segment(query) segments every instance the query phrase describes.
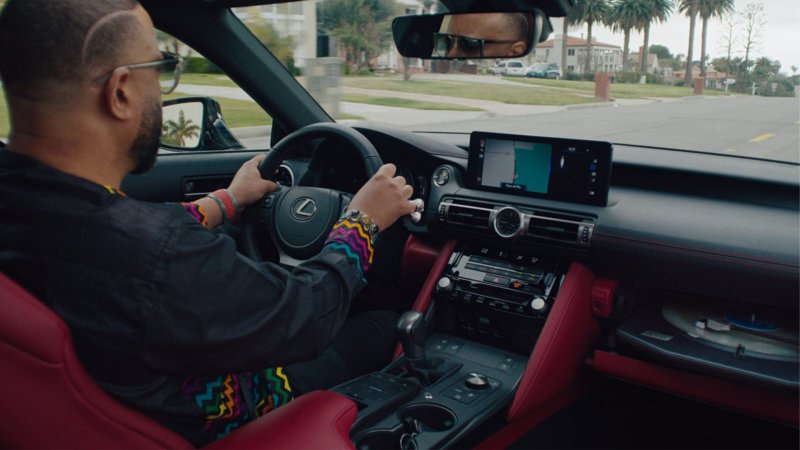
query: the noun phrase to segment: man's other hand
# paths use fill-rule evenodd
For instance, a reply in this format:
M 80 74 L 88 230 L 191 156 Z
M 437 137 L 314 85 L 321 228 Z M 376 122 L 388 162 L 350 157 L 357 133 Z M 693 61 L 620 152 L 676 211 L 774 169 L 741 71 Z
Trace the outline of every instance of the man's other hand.
M 258 169 L 259 164 L 266 156 L 266 154 L 259 154 L 243 164 L 236 174 L 228 188 L 236 199 L 240 208 L 244 207 L 256 202 L 269 193 L 274 192 L 277 188 L 276 183 L 263 179 Z
M 416 205 L 409 201 L 414 189 L 407 184 L 405 179 L 401 176 L 395 176 L 396 168 L 393 164 L 385 164 L 377 172 L 356 194 L 350 204 L 350 209 L 356 209 L 370 215 L 378 227 L 382 231 L 389 227 L 399 218 L 415 211 Z

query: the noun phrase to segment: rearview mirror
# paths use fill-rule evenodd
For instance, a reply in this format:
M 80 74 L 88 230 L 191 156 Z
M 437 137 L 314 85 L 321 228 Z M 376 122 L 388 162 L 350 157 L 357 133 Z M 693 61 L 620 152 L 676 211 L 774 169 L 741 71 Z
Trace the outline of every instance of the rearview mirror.
M 392 26 L 395 42 L 401 56 L 427 59 L 471 59 L 494 58 L 516 58 L 528 54 L 545 31 L 548 36 L 553 29 L 540 10 L 532 12 L 477 12 L 446 14 L 401 16 L 394 19 Z
M 167 149 L 181 151 L 238 149 L 244 148 L 227 127 L 223 119 L 219 103 L 212 98 L 204 97 L 186 97 L 164 101 L 162 111 L 162 125 L 161 146 Z

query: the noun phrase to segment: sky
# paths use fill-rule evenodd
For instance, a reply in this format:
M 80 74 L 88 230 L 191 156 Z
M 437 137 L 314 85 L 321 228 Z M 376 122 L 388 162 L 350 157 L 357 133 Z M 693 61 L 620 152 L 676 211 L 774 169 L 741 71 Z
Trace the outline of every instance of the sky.
M 760 38 L 761 42 L 756 50 L 751 52 L 751 60 L 765 55 L 772 60 L 778 59 L 781 63 L 781 71 L 791 75 L 791 66 L 797 66 L 800 70 L 800 0 L 735 0 L 735 8 L 737 12 L 743 10 L 748 3 L 761 3 L 764 7 L 764 19 L 766 23 Z M 673 12 L 666 23 L 651 25 L 650 44 L 664 45 L 674 54 L 686 54 L 688 49 L 689 20 L 685 15 Z M 707 51 L 711 59 L 725 56 L 726 52 L 721 43 L 724 32 L 721 20 L 714 17 L 709 23 Z M 612 33 L 609 28 L 593 26 L 593 35 L 601 42 L 623 46 L 623 33 Z M 694 50 L 694 60 L 699 59 L 701 40 L 701 21 L 698 17 L 695 33 Z M 636 52 L 643 43 L 643 34 L 634 32 L 631 36 L 631 49 Z M 586 37 L 586 25 L 570 29 L 569 35 L 576 37 Z M 552 19 L 555 34 L 561 34 L 562 18 Z M 743 44 L 733 46 L 735 50 L 733 56 L 744 56 Z

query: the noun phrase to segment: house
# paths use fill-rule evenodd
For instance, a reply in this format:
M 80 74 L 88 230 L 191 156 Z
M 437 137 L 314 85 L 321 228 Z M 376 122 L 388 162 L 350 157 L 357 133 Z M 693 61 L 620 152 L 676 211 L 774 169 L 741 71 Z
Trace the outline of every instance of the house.
M 724 90 L 727 82 L 727 84 L 731 84 L 735 82 L 735 80 L 729 79 L 728 73 L 719 71 L 710 63 L 706 68 L 706 74 L 704 87 L 707 88 Z M 673 72 L 673 81 L 678 81 L 683 80 L 686 72 L 685 70 L 677 70 Z M 696 66 L 692 66 L 692 78 L 695 79 L 700 77 L 700 68 Z
M 647 68 L 646 73 L 658 75 L 661 74 L 661 69 L 659 65 L 659 61 L 657 55 L 653 53 L 648 53 L 647 64 Z M 640 47 L 639 52 L 631 55 L 631 59 L 635 62 L 637 70 L 641 67 L 641 63 L 643 52 L 643 47 Z
M 593 72 L 615 72 L 622 69 L 622 50 L 620 46 L 599 42 L 592 38 L 592 62 L 591 66 Z M 563 67 L 562 72 L 571 72 L 580 73 L 584 72 L 586 53 L 588 49 L 588 40 L 567 36 L 567 52 L 566 71 Z M 551 39 L 537 45 L 534 51 L 534 62 L 561 63 L 561 53 L 563 41 L 562 35 L 555 35 L 554 39 Z

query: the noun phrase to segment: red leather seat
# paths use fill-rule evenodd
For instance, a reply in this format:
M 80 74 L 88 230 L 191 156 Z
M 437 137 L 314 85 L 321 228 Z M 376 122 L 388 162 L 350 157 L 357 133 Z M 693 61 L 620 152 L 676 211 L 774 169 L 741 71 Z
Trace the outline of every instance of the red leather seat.
M 75 354 L 68 328 L 60 318 L 4 274 L 0 273 L 0 448 L 188 448 L 192 445 L 177 434 L 115 400 L 98 387 L 82 368 Z M 356 405 L 345 397 L 326 391 L 318 391 L 303 396 L 211 444 L 208 448 L 353 448 L 348 434 L 357 413 Z

